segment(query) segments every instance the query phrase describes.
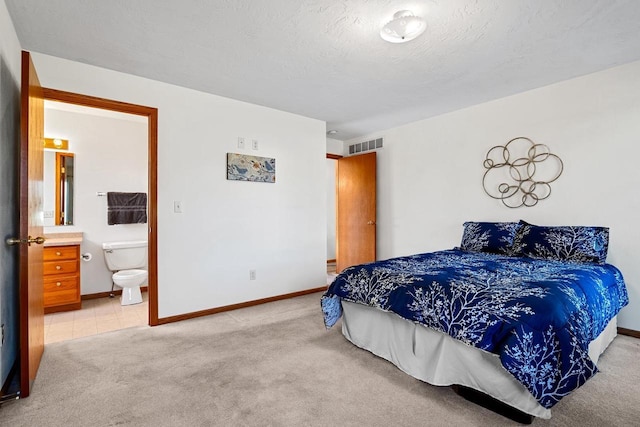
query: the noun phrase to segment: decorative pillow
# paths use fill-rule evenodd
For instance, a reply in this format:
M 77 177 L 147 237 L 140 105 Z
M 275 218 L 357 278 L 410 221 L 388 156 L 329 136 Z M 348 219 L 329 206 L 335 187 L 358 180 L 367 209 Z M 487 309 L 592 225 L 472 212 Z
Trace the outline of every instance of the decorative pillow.
M 516 233 L 522 224 L 515 222 L 465 222 L 463 235 L 460 249 L 472 252 L 486 252 L 511 255 L 512 250 L 512 246 Z
M 546 259 L 584 263 L 593 263 L 604 264 L 607 257 L 609 237 L 609 228 L 593 226 L 537 226 L 521 222 L 521 226 L 518 231 L 513 244 L 514 255 L 540 259 Z

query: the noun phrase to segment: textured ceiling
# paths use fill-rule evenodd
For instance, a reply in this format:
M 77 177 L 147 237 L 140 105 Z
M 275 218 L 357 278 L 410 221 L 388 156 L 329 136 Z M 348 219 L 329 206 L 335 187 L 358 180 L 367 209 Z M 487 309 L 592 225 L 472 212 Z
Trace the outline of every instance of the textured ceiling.
M 334 138 L 347 139 L 582 75 L 640 59 L 640 0 L 443 0 L 421 1 L 363 0 L 81 0 L 5 0 L 23 48 L 303 115 L 326 121 L 327 128 L 340 131 Z M 427 31 L 417 39 L 401 45 L 384 42 L 379 35 L 380 26 L 400 9 L 410 9 L 427 20 Z

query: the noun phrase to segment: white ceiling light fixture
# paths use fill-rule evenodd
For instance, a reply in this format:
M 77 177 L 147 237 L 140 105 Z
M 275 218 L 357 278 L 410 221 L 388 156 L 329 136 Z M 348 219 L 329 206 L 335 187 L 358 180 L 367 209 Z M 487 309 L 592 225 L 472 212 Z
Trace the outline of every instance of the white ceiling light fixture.
M 386 41 L 393 43 L 402 43 L 410 41 L 416 38 L 424 32 L 426 28 L 426 23 L 424 19 L 414 15 L 410 10 L 403 10 L 397 12 L 393 15 L 393 19 L 383 26 L 380 32 L 381 37 Z

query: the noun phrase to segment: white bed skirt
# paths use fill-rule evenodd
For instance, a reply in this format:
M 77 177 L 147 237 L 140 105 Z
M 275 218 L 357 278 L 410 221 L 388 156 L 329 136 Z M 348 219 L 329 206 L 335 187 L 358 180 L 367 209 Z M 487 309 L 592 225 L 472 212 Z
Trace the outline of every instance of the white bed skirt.
M 525 387 L 502 367 L 499 356 L 465 344 L 443 333 L 404 319 L 395 314 L 359 304 L 342 301 L 343 312 L 342 333 L 353 344 L 389 361 L 406 373 L 418 379 L 437 386 L 462 385 L 480 391 L 528 414 L 548 420 L 551 416 L 551 411 L 540 405 Z M 615 317 L 609 323 L 604 332 L 589 345 L 589 354 L 595 364 L 601 354 L 615 337 L 617 333 Z

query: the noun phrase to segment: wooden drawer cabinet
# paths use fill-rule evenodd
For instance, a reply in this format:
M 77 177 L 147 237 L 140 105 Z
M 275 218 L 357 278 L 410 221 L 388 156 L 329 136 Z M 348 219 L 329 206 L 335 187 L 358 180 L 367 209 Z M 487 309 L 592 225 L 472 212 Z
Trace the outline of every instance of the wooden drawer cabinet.
M 73 245 L 71 246 L 57 246 L 45 247 L 43 255 L 44 261 L 65 260 L 77 260 L 79 252 L 79 245 Z
M 64 274 L 75 274 L 77 271 L 77 260 L 57 260 L 55 261 L 44 261 L 44 272 L 45 278 L 51 275 Z
M 44 301 L 45 313 L 50 313 L 60 311 L 74 310 L 81 308 L 80 286 L 80 266 L 79 245 L 74 245 L 70 246 L 55 246 L 45 247 L 43 255 L 44 263 Z

